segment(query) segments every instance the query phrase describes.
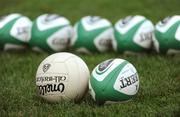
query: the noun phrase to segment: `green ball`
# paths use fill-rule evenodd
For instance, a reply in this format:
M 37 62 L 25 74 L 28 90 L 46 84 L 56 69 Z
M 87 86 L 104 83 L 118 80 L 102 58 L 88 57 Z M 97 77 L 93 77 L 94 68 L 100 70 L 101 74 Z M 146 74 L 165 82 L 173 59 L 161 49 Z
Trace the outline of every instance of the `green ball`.
M 88 16 L 84 17 L 79 21 L 75 24 L 74 29 L 74 35 L 71 41 L 71 46 L 77 51 L 83 53 L 93 53 L 106 52 L 111 48 L 112 26 L 110 22 L 107 19 L 99 17 L 100 16 Z
M 31 20 L 25 16 L 22 15 L 17 13 L 13 13 L 6 16 L 4 16 L 0 18 L 0 48 L 4 50 L 12 50 L 17 49 L 15 50 L 24 49 L 27 47 L 30 37 L 31 28 L 32 24 Z
M 147 19 L 143 16 L 135 15 L 137 16 L 127 16 L 126 18 L 122 19 L 121 19 L 116 23 L 114 27 L 113 42 L 113 46 L 114 50 L 120 53 L 140 53 L 148 50 L 151 49 L 152 43 L 152 37 L 154 29 L 154 26 L 151 21 Z
M 180 53 L 180 17 L 179 15 L 175 15 L 175 16 L 165 18 L 164 20 L 160 21 L 156 24 L 154 38 L 153 37 L 154 45 L 154 46 L 157 52 L 165 54 L 171 54 Z
M 61 51 L 65 51 L 69 45 L 70 39 L 72 36 L 72 27 L 70 24 L 69 20 L 64 17 L 60 16 L 56 14 L 44 14 L 40 16 L 33 22 L 31 34 L 31 38 L 29 43 L 33 50 L 38 51 L 48 52 L 51 53 Z
M 89 82 L 89 91 L 94 100 L 99 104 L 119 102 L 126 101 L 131 99 L 135 96 L 138 91 L 139 85 L 139 79 L 138 74 L 135 67 L 132 64 L 125 60 L 121 59 L 110 59 L 101 63 L 94 68 L 91 74 L 91 76 Z

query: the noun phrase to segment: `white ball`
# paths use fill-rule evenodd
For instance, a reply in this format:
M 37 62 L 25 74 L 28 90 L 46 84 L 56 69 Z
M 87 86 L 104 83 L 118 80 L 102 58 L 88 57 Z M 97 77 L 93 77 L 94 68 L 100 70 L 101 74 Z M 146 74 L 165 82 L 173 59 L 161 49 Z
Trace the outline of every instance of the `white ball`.
M 36 75 L 36 84 L 39 95 L 41 97 L 46 100 L 50 102 L 70 101 L 79 101 L 85 94 L 88 88 L 88 82 L 90 75 L 89 70 L 85 62 L 79 57 L 75 55 L 70 53 L 63 52 L 61 53 L 52 54 L 42 61 L 38 68 Z

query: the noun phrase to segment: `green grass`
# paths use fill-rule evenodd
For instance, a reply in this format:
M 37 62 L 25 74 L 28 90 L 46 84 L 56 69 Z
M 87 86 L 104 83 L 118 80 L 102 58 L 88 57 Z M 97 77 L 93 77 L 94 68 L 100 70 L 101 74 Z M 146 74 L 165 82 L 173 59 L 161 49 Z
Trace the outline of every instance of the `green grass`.
M 69 117 L 73 116 L 75 117 L 80 116 L 84 117 L 93 116 L 118 116 L 135 116 L 139 117 L 150 116 L 180 116 L 180 55 L 171 56 L 159 55 L 152 53 L 148 54 L 127 56 L 114 53 L 98 54 L 92 55 L 85 55 L 77 54 L 85 60 L 91 71 L 98 63 L 106 59 L 119 57 L 120 58 L 126 59 L 132 63 L 136 67 L 140 77 L 140 88 L 136 97 L 131 101 L 126 103 L 98 106 L 94 103 L 89 94 L 79 103 L 65 102 L 57 104 L 50 104 L 40 99 L 36 94 L 35 77 L 36 71 L 38 66 L 43 59 L 49 55 L 47 54 L 40 54 L 30 51 L 23 52 L 0 52 L 0 63 L 1 61 L 0 70 L 0 117 L 15 116 L 46 116 L 53 117 L 58 116 Z M 135 1 L 129 0 L 96 0 L 92 2 L 92 0 L 51 0 L 22 0 L 24 1 L 16 0 L 1 0 L 0 7 L 1 8 L 0 13 L 2 15 L 14 12 L 18 12 L 26 15 L 33 19 L 43 13 L 58 13 L 64 15 L 70 19 L 73 23 L 80 19 L 83 16 L 91 14 L 104 16 L 114 23 L 120 18 L 132 14 L 141 14 L 146 16 L 155 23 L 159 20 L 167 16 L 180 13 L 179 5 L 180 1 L 178 0 L 139 0 Z

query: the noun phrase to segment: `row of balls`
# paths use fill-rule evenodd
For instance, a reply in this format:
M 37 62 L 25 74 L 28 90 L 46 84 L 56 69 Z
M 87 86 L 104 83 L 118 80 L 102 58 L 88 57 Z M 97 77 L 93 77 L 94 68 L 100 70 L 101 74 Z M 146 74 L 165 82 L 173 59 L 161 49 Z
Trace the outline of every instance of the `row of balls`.
M 2 50 L 17 49 L 23 49 L 27 47 L 31 47 L 34 51 L 41 51 L 53 53 L 53 52 L 66 51 L 72 48 L 77 51 L 85 53 L 106 52 L 113 48 L 116 52 L 123 53 L 138 53 L 145 52 L 154 48 L 157 52 L 166 54 L 179 53 L 180 51 L 180 15 L 175 15 L 171 17 L 168 17 L 161 21 L 160 21 L 154 26 L 152 22 L 143 16 L 138 15 L 132 16 L 128 16 L 117 21 L 114 26 L 107 19 L 97 16 L 86 16 L 77 21 L 73 27 L 68 19 L 62 16 L 55 14 L 43 14 L 36 18 L 33 22 L 27 17 L 16 13 L 14 13 L 0 18 L 0 47 Z

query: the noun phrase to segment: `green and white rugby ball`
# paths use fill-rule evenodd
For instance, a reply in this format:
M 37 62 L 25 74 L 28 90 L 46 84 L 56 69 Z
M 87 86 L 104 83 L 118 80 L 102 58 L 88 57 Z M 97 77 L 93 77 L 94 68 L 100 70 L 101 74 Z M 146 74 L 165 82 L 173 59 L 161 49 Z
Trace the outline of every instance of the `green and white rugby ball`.
M 85 16 L 79 21 L 75 24 L 74 29 L 74 35 L 71 41 L 71 46 L 77 51 L 83 53 L 92 53 L 101 52 L 105 52 L 109 50 L 111 46 L 112 28 L 112 26 L 110 22 L 107 19 L 99 17 L 100 16 Z
M 156 24 L 154 38 L 153 37 L 154 45 L 154 46 L 157 52 L 165 54 L 171 54 L 180 53 L 180 15 L 176 15 L 171 17 L 166 17 L 164 20 L 160 21 Z
M 113 46 L 114 50 L 120 53 L 140 53 L 145 51 L 151 49 L 152 43 L 152 35 L 154 30 L 154 26 L 151 21 L 145 18 L 144 16 L 137 15 L 135 16 L 127 16 L 126 18 L 122 19 L 121 19 L 115 24 L 114 29 L 113 42 Z
M 136 94 L 138 92 L 139 86 L 139 79 L 138 74 L 135 67 L 132 64 L 125 60 L 121 59 L 110 59 L 103 62 L 96 66 L 92 72 L 91 77 L 89 81 L 89 90 L 91 95 L 95 101 L 99 104 L 117 102 L 126 101 L 133 98 Z
M 30 38 L 30 33 L 32 24 L 31 20 L 27 17 L 17 13 L 13 13 L 6 16 L 2 16 L 0 19 L 0 48 L 3 50 L 15 50 L 13 49 L 19 50 L 19 49 L 21 50 L 26 48 Z
M 60 16 L 56 14 L 44 14 L 40 16 L 33 22 L 32 30 L 31 39 L 29 43 L 31 46 L 33 50 L 38 51 L 42 51 L 51 53 L 53 52 L 64 51 L 67 49 L 70 39 L 72 36 L 72 30 L 73 30 L 68 19 L 62 16 Z

